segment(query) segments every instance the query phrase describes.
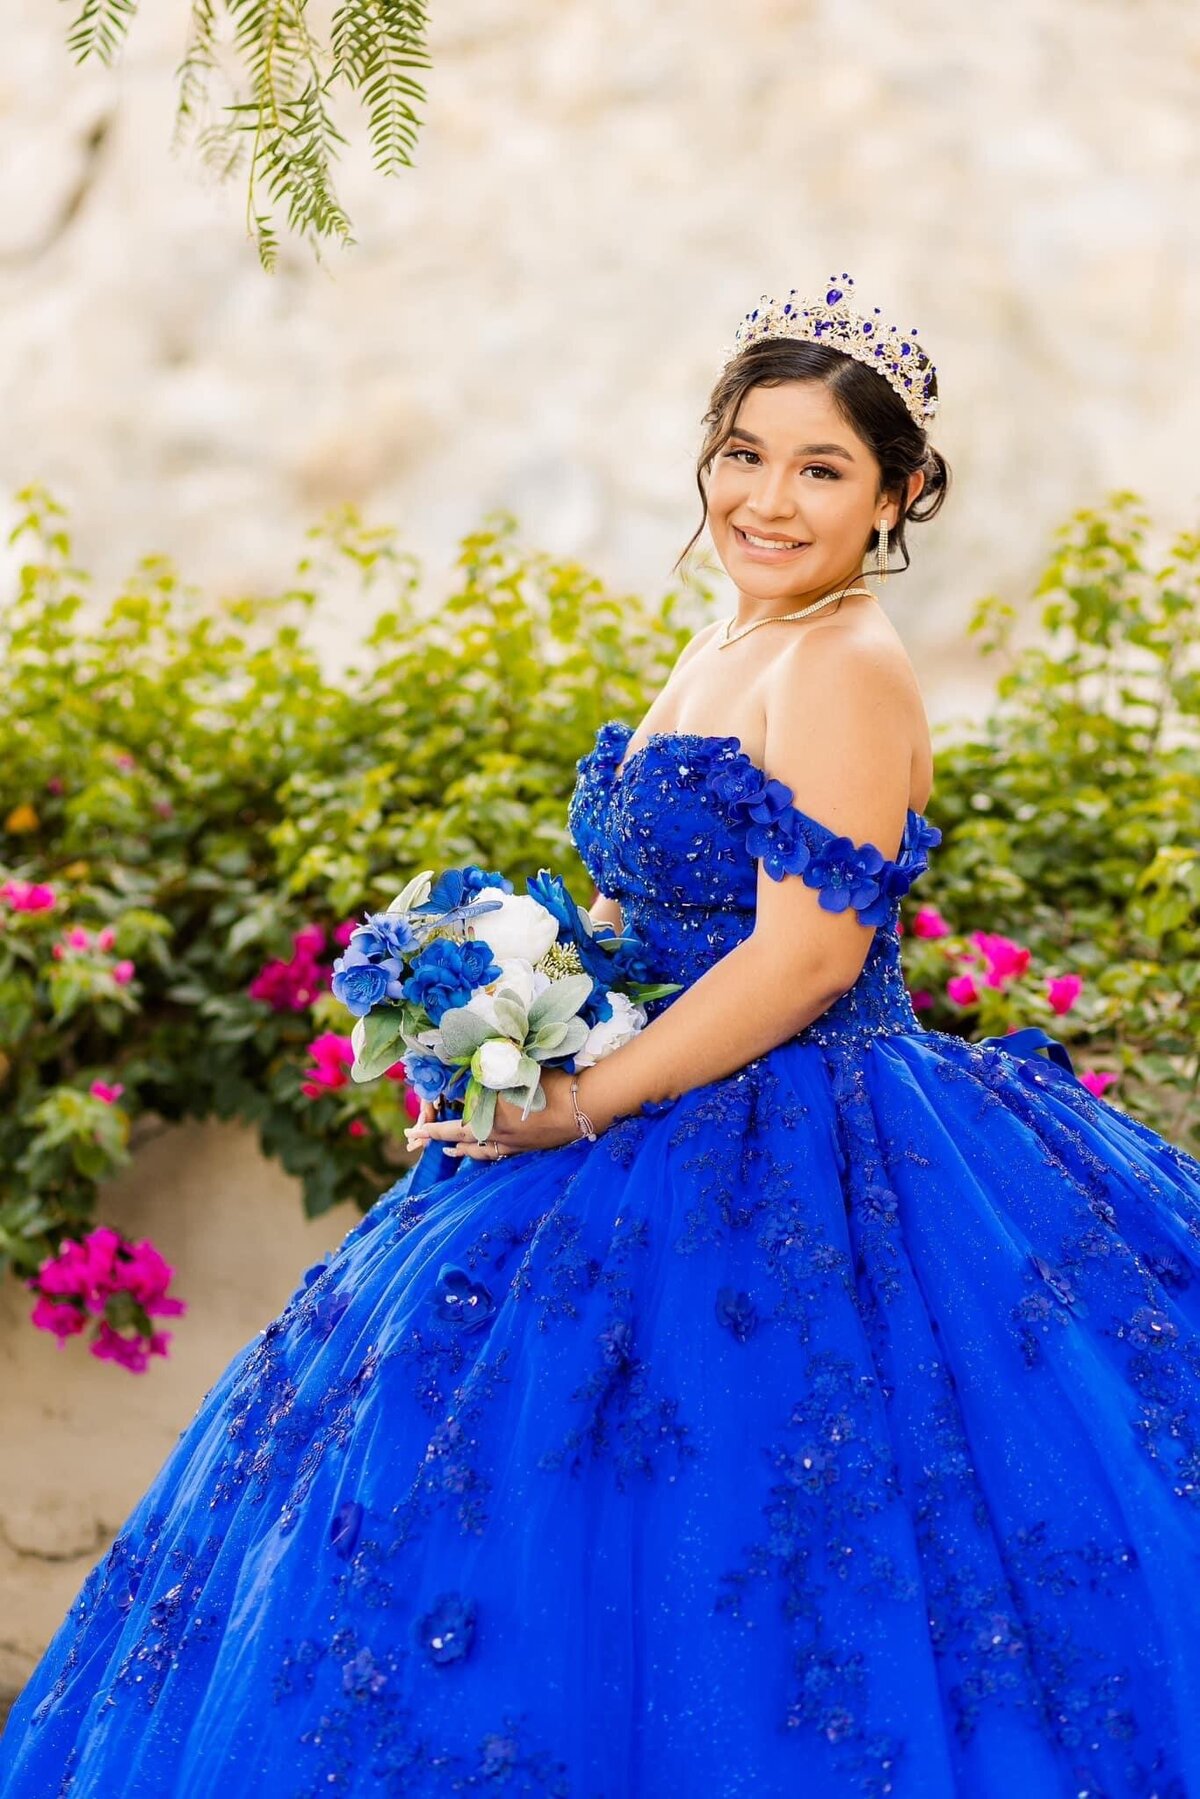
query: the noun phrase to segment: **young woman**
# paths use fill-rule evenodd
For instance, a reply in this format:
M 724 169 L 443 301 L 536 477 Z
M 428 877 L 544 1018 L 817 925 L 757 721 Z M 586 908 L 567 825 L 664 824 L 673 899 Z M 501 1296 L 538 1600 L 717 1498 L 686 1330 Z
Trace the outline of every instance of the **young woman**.
M 898 904 L 936 849 L 928 725 L 908 657 L 860 570 L 941 506 L 949 471 L 928 440 L 937 378 L 916 340 L 857 310 L 845 276 L 813 302 L 767 303 L 746 318 L 712 397 L 698 472 L 708 528 L 738 593 L 735 615 L 695 636 L 638 728 L 609 720 L 580 764 L 569 821 L 600 894 L 592 913 L 637 931 L 660 979 L 679 982 L 641 1034 L 576 1075 L 550 1075 L 548 1107 L 525 1120 L 502 1102 L 488 1143 L 426 1110 L 412 1138 L 431 1147 L 224 1373 L 64 1621 L 0 1741 L 2 1797 L 524 1793 L 574 1799 L 845 1798 L 1187 1799 L 1200 1785 L 1200 1164 L 1079 1084 L 1062 1047 L 1038 1029 L 977 1045 L 920 1027 L 900 973 Z

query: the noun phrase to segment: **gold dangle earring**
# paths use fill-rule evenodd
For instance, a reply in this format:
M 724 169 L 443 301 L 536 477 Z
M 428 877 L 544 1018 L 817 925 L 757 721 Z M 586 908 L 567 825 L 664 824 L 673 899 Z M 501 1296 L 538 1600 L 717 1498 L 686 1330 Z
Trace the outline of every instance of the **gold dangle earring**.
M 879 534 L 876 560 L 879 579 L 881 583 L 886 583 L 888 576 L 888 525 L 886 517 L 880 521 L 878 529 Z

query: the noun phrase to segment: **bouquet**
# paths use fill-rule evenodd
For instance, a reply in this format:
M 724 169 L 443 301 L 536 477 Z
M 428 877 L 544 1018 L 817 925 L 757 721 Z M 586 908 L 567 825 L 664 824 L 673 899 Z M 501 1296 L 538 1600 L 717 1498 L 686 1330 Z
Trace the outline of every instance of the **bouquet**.
M 527 894 L 517 895 L 505 877 L 472 864 L 433 875 L 432 869 L 417 875 L 385 910 L 356 927 L 333 969 L 332 991 L 354 1016 L 352 1079 L 374 1080 L 403 1056 L 409 1082 L 420 1097 L 458 1111 L 480 1143 L 490 1134 L 498 1097 L 520 1106 L 522 1119 L 547 1104 L 540 1076 L 546 1066 L 574 1071 L 594 1063 L 632 1038 L 647 1023 L 646 1003 L 679 990 L 680 983 L 651 983 L 639 940 L 596 922 L 572 898 L 562 880 L 545 869 L 527 880 Z

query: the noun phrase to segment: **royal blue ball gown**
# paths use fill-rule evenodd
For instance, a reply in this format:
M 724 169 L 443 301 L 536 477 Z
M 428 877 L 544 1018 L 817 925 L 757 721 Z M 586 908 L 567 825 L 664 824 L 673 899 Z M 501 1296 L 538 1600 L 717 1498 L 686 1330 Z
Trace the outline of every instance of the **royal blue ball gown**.
M 535 1795 L 540 1799 L 944 1799 L 1186 1799 L 1200 1795 L 1200 1163 L 1083 1087 L 1061 1045 L 1038 1030 L 978 1045 L 920 1026 L 902 981 L 896 913 L 939 833 L 912 811 L 898 855 L 869 879 L 856 847 L 792 805 L 730 738 L 663 731 L 625 758 L 631 728 L 612 720 L 580 763 L 570 825 L 590 872 L 647 945 L 657 977 L 689 983 L 752 929 L 758 858 L 876 923 L 862 976 L 818 1021 L 731 1075 L 618 1121 L 597 1140 L 485 1162 L 424 1154 L 225 1370 L 72 1607 L 18 1703 L 0 1748 L 2 1799 Z

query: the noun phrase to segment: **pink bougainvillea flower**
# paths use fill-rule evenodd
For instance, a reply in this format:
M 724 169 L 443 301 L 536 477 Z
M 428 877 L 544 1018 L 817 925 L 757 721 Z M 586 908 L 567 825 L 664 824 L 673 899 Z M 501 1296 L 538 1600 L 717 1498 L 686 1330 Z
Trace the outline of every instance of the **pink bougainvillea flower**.
M 403 1081 L 408 1076 L 404 1061 L 400 1060 L 390 1066 L 385 1072 L 385 1078 L 395 1081 Z
M 910 998 L 914 1011 L 922 1011 L 931 1009 L 935 1003 L 935 996 L 931 991 L 923 989 L 910 990 Z
M 171 802 L 165 799 L 158 799 L 153 802 L 153 808 L 160 817 L 167 819 L 173 816 L 174 812 L 174 808 Z
M 166 1291 L 175 1271 L 150 1241 L 143 1239 L 126 1245 L 118 1275 L 119 1289 L 130 1293 L 150 1316 L 181 1316 L 187 1310 L 187 1303 L 180 1298 L 168 1296 Z
M 1098 1097 L 1102 1097 L 1107 1087 L 1120 1079 L 1119 1075 L 1115 1072 L 1086 1069 L 1080 1075 L 1080 1081 L 1088 1090 Z
M 308 1048 L 315 1066 L 305 1071 L 308 1077 L 302 1084 L 302 1091 L 306 1097 L 315 1098 L 345 1086 L 350 1079 L 346 1071 L 354 1062 L 354 1050 L 351 1038 L 332 1032 L 326 1032 L 315 1038 Z
M 129 984 L 135 976 L 135 965 L 133 961 L 128 959 L 124 959 L 114 964 L 111 970 L 111 977 L 117 984 L 124 985 Z
M 100 1079 L 95 1079 L 88 1090 L 91 1095 L 109 1104 L 114 1104 L 120 1097 L 124 1090 L 123 1084 L 117 1083 L 111 1085 Z
M 147 1317 L 181 1315 L 187 1308 L 185 1301 L 166 1292 L 175 1271 L 148 1239 L 132 1242 L 110 1227 L 99 1226 L 79 1242 L 67 1239 L 26 1284 L 38 1295 L 31 1320 L 39 1327 L 52 1331 L 61 1341 L 83 1329 L 89 1313 L 101 1320 L 88 1349 L 99 1358 L 112 1360 L 136 1372 L 143 1372 L 151 1355 L 165 1355 L 170 1333 L 142 1330 L 129 1337 L 116 1330 L 105 1313 L 111 1298 L 128 1295 Z
M 14 877 L 5 881 L 0 887 L 0 895 L 14 910 L 34 912 L 52 909 L 56 903 L 56 894 L 49 885 L 29 882 Z
M 51 1298 L 85 1298 L 90 1290 L 90 1272 L 87 1254 L 82 1244 L 67 1240 L 60 1245 L 57 1253 L 41 1265 L 36 1276 L 29 1281 L 30 1286 Z
M 921 938 L 939 938 L 949 934 L 950 927 L 938 909 L 931 905 L 923 905 L 916 912 L 913 922 L 914 935 Z
M 980 996 L 972 975 L 953 976 L 947 983 L 946 990 L 949 998 L 956 1003 L 965 1005 L 976 1002 Z
M 117 1331 L 105 1320 L 100 1326 L 97 1335 L 89 1345 L 90 1352 L 99 1359 L 112 1360 L 131 1372 L 142 1373 L 146 1371 L 151 1356 L 165 1356 L 172 1333 L 155 1331 L 149 1339 L 140 1334 L 128 1337 Z
M 355 919 L 349 919 L 338 925 L 333 932 L 334 942 L 340 947 L 344 948 L 348 946 L 352 934 L 358 927 L 359 921 Z
M 124 771 L 131 771 L 136 765 L 136 760 L 130 752 L 119 752 L 114 757 L 115 765 Z
M 31 1314 L 31 1320 L 36 1327 L 50 1331 L 56 1336 L 60 1348 L 64 1347 L 67 1338 L 82 1331 L 86 1322 L 86 1315 L 81 1308 L 73 1304 L 57 1302 L 40 1293 Z
M 318 995 L 328 989 L 332 970 L 315 959 L 325 947 L 326 935 L 322 927 L 316 924 L 302 927 L 293 934 L 293 956 L 288 962 L 276 961 L 265 964 L 249 985 L 248 991 L 253 998 L 261 1000 L 277 1011 L 301 1011 L 307 1009 Z
M 360 1118 L 353 1118 L 348 1125 L 348 1134 L 354 1137 L 359 1138 L 369 1134 L 369 1126 Z
M 406 1089 L 404 1098 L 406 1113 L 414 1120 L 420 1118 L 421 1100 L 415 1089 L 410 1086 Z
M 82 926 L 74 926 L 67 933 L 65 940 L 66 946 L 71 949 L 86 951 L 90 949 L 92 944 L 92 938 L 90 932 Z
M 986 983 L 994 987 L 1002 987 L 1024 973 L 1031 959 L 1031 951 L 1003 935 L 978 931 L 971 934 L 987 966 Z
M 325 948 L 326 934 L 323 928 L 317 924 L 311 924 L 302 927 L 293 934 L 293 946 L 296 956 L 306 956 L 311 959 L 321 954 Z
M 1047 983 L 1047 995 L 1052 1010 L 1058 1015 L 1064 1014 L 1072 1008 L 1079 996 L 1082 986 L 1082 979 L 1077 973 L 1050 978 Z
M 96 947 L 103 952 L 109 952 L 115 945 L 115 930 L 110 926 L 106 926 L 101 929 L 96 938 Z

